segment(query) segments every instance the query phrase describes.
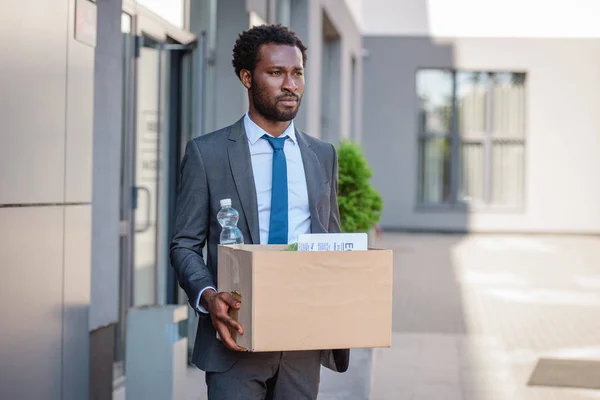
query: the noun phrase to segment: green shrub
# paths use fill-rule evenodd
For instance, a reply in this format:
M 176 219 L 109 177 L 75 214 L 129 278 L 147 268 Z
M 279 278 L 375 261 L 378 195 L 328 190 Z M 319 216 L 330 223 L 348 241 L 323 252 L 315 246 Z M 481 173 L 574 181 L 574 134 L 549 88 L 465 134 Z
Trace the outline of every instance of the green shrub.
M 345 140 L 340 143 L 337 149 L 338 153 L 339 176 L 338 199 L 342 232 L 354 233 L 359 232 L 367 232 L 379 222 L 383 205 L 381 196 L 369 183 L 372 174 L 362 150 L 358 144 Z

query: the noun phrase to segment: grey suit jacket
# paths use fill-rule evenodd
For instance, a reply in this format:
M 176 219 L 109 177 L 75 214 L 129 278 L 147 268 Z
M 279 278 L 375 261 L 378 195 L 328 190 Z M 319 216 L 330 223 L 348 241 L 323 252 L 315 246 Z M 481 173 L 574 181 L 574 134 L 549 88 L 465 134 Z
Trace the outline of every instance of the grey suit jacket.
M 181 166 L 181 180 L 177 200 L 174 230 L 170 250 L 170 259 L 180 285 L 186 293 L 193 308 L 200 290 L 208 286 L 217 287 L 217 263 L 218 247 L 221 228 L 216 217 L 220 207 L 220 199 L 231 198 L 233 207 L 241 213 L 238 225 L 244 237 L 245 243 L 260 243 L 258 209 L 248 142 L 242 118 L 233 125 L 189 141 Z M 337 200 L 337 154 L 333 145 L 296 131 L 297 138 L 305 170 L 311 219 L 311 233 L 340 232 L 339 215 Z M 209 315 L 200 313 L 192 362 L 201 369 L 207 371 L 222 372 L 230 369 L 239 354 L 225 348 L 217 338 Z M 343 372 L 348 368 L 349 350 L 323 350 L 321 364 L 334 371 Z M 203 259 L 202 250 L 208 244 L 207 259 Z

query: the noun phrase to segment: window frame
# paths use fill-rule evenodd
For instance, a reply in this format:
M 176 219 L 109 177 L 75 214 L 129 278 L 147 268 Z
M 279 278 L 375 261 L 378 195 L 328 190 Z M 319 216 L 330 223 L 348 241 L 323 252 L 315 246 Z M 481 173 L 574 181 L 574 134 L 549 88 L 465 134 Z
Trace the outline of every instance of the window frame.
M 415 81 L 416 129 L 417 159 L 416 163 L 417 169 L 416 176 L 417 180 L 416 201 L 416 211 L 463 211 L 476 210 L 524 213 L 526 201 L 527 121 L 527 110 L 528 106 L 527 83 L 528 75 L 526 71 L 510 70 L 488 70 L 466 69 L 431 67 L 421 67 L 416 69 L 414 76 Z M 452 81 L 451 121 L 449 133 L 435 133 L 424 131 L 420 121 L 420 114 L 418 74 L 423 71 L 437 71 L 450 73 Z M 494 137 L 494 122 L 493 115 L 494 99 L 492 94 L 494 86 L 493 75 L 500 73 L 523 74 L 524 80 L 523 89 L 525 93 L 523 101 L 523 117 L 522 136 Z M 493 151 L 495 143 L 516 143 L 522 147 L 523 151 L 522 159 L 523 165 L 521 179 L 521 202 L 517 205 L 507 205 L 493 202 Z M 459 127 L 458 109 L 457 104 L 458 77 L 459 73 L 477 73 L 486 75 L 486 106 L 485 128 L 480 137 L 462 136 Z M 422 190 L 424 183 L 422 176 L 424 172 L 423 166 L 422 151 L 425 142 L 434 139 L 446 139 L 450 141 L 450 202 L 433 203 L 423 201 Z M 481 144 L 483 148 L 482 201 L 470 202 L 459 199 L 459 195 L 461 184 L 461 146 L 465 143 Z

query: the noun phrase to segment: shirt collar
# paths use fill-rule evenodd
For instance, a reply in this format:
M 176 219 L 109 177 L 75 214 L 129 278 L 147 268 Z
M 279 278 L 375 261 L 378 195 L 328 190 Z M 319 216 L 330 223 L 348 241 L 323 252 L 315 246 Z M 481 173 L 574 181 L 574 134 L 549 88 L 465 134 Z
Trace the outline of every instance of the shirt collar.
M 244 125 L 246 134 L 251 145 L 254 145 L 262 136 L 266 134 L 271 136 L 253 121 L 252 121 L 247 112 L 244 117 Z M 292 120 L 289 125 L 280 137 L 288 136 L 292 141 L 292 142 L 296 143 L 296 138 L 294 125 L 294 121 Z

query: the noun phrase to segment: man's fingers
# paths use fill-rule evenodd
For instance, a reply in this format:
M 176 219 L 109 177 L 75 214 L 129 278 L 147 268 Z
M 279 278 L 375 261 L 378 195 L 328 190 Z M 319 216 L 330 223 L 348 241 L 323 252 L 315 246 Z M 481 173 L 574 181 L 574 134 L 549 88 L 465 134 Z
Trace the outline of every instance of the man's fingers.
M 242 348 L 235 343 L 230 334 L 229 330 L 226 325 L 220 323 L 217 329 L 219 333 L 221 340 L 225 346 L 226 347 L 231 350 L 236 351 L 246 351 L 248 350 Z
M 231 318 L 228 318 L 226 322 L 226 323 L 234 329 L 238 331 L 242 336 L 244 333 L 242 325 L 238 323 L 238 322 Z
M 240 309 L 241 304 L 229 293 L 225 292 L 221 292 L 217 295 L 213 317 L 213 323 L 218 332 L 222 342 L 229 349 L 235 351 L 247 351 L 247 350 L 237 345 L 231 336 L 230 329 L 235 329 L 238 333 L 242 335 L 244 334 L 244 330 L 241 324 L 231 318 L 228 312 L 230 308 Z
M 221 292 L 219 295 L 222 300 L 229 306 L 235 308 L 240 308 L 241 304 L 241 303 L 234 298 L 230 293 L 225 292 Z
M 227 314 L 221 314 L 216 316 L 218 321 L 225 325 L 226 327 L 230 327 L 236 330 L 243 336 L 244 332 L 242 325 L 240 324 L 232 318 Z

